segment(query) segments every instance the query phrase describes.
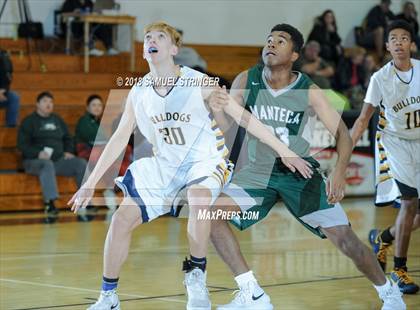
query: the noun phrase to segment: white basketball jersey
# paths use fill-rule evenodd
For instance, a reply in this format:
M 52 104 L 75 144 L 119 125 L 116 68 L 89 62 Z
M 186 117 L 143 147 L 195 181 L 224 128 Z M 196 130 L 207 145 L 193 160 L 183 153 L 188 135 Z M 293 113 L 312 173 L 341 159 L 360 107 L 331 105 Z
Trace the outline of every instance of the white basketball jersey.
M 180 71 L 181 73 L 174 86 L 165 97 L 159 95 L 151 85 L 135 85 L 130 92 L 128 102 L 133 104 L 138 129 L 153 146 L 154 155 L 165 161 L 172 166 L 177 167 L 201 161 L 224 159 L 228 153 L 223 134 L 204 102 L 200 86 L 185 86 L 186 81 L 202 79 L 203 74 L 190 68 L 183 66 Z M 143 80 L 147 79 L 151 75 L 146 75 Z
M 380 115 L 378 128 L 386 133 L 402 138 L 411 140 L 420 139 L 420 61 L 415 59 L 411 59 L 412 69 L 406 72 L 403 72 L 396 69 L 392 61 L 388 63 L 372 76 L 369 85 L 365 99 L 365 102 L 375 106 L 380 106 Z

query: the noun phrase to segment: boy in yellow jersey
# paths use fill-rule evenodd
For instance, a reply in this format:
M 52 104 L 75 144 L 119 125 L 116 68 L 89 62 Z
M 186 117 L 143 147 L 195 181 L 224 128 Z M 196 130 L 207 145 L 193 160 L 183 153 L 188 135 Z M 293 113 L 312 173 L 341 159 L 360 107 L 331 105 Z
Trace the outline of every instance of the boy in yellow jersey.
M 389 227 L 382 232 L 375 230 L 371 231 L 369 238 L 378 260 L 385 271 L 387 252 L 394 238 L 395 240 L 394 268 L 390 276 L 398 285 L 401 292 L 405 294 L 416 294 L 420 288 L 407 273 L 407 254 L 412 229 L 418 228 L 420 216 L 419 202 L 420 178 L 420 61 L 410 58 L 410 48 L 414 43 L 413 39 L 414 35 L 411 25 L 402 20 L 396 20 L 389 26 L 386 46 L 393 59 L 372 76 L 365 99 L 365 103 L 359 116 L 354 125 L 352 135 L 353 144 L 355 145 L 368 124 L 377 107 L 381 110 L 378 127 L 381 132 L 381 140 L 389 165 L 389 169 L 396 183 L 401 194 L 401 206 L 394 226 Z

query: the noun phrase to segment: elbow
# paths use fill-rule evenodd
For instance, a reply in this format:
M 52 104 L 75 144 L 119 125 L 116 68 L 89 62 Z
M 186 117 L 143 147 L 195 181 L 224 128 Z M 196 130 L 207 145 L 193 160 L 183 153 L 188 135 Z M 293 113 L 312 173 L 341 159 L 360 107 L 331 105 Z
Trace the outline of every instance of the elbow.
M 111 137 L 107 143 L 107 145 L 112 145 L 114 149 L 115 148 L 119 149 L 121 144 L 121 146 L 125 144 L 125 142 L 126 140 L 128 144 L 128 138 L 124 137 L 126 136 L 122 134 L 120 134 L 117 132 L 115 132 Z
M 345 125 L 343 124 L 341 124 L 337 132 L 337 136 L 336 137 L 337 141 L 343 142 L 352 146 L 353 144 L 351 136 L 349 131 Z
M 359 128 L 363 130 L 368 127 L 369 122 L 370 118 L 363 116 L 359 116 L 359 117 L 355 122 L 354 127 L 355 127 Z
M 108 142 L 108 144 L 112 144 L 114 148 L 121 149 L 119 148 L 123 149 L 128 143 L 132 132 L 128 130 L 121 130 L 117 129 L 111 137 Z

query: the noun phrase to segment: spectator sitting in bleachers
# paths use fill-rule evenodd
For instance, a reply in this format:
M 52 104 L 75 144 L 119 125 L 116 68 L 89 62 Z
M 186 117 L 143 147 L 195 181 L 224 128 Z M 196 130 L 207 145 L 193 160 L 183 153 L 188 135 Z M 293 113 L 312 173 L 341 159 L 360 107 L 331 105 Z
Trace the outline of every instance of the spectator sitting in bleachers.
M 107 54 L 111 56 L 119 54 L 119 51 L 113 47 L 112 37 L 113 26 L 108 24 L 98 24 L 96 23 L 91 25 L 91 36 L 102 41 L 107 51 Z M 93 9 L 93 4 L 92 0 L 65 0 L 62 6 L 61 13 L 71 12 L 88 13 L 92 13 Z M 79 38 L 83 38 L 83 24 L 79 23 L 71 23 L 71 30 L 74 37 Z M 104 51 L 94 48 L 94 41 L 90 39 L 90 49 L 89 54 L 93 56 L 100 56 L 104 55 Z M 67 25 L 63 24 L 62 26 L 65 32 L 68 31 Z
M 390 9 L 391 0 L 381 0 L 380 4 L 377 5 L 370 10 L 365 20 L 365 32 L 363 36 L 362 41 L 358 43 L 366 48 L 374 48 L 380 60 L 382 60 L 384 56 L 385 52 L 385 29 L 387 29 L 388 25 L 395 17 L 393 13 Z
M 341 59 L 338 65 L 339 70 L 336 71 L 335 88 L 348 97 L 352 108 L 360 110 L 365 96 L 367 80 L 366 79 L 366 70 L 364 62 L 366 51 L 363 47 L 355 47 L 348 50 L 346 57 Z
M 0 50 L 0 108 L 6 107 L 6 127 L 15 127 L 17 124 L 19 109 L 19 96 L 14 92 L 10 90 L 10 86 L 12 79 L 13 68 L 12 63 L 9 56 L 7 52 L 3 50 Z
M 56 179 L 56 175 L 71 176 L 75 178 L 78 188 L 82 183 L 86 167 L 86 160 L 74 156 L 74 142 L 68 130 L 67 126 L 61 117 L 53 113 L 53 96 L 48 92 L 43 92 L 38 95 L 36 105 L 36 111 L 28 116 L 23 120 L 18 132 L 18 138 L 17 145 L 23 156 L 23 166 L 26 173 L 38 176 L 41 184 L 45 210 L 48 213 L 57 213 L 58 211 L 53 203 L 59 196 Z
M 175 64 L 183 65 L 192 68 L 201 72 L 205 72 L 207 69 L 207 64 L 206 62 L 199 54 L 194 48 L 183 46 L 181 46 L 178 50 L 178 54 L 174 56 L 174 60 Z M 177 29 L 181 36 L 182 41 L 183 31 L 179 29 Z
M 414 31 L 414 42 L 416 43 L 417 49 L 420 49 L 420 43 L 419 26 L 417 12 L 414 3 L 410 1 L 408 1 L 404 3 L 402 12 L 396 16 L 396 19 L 401 19 L 407 21 L 412 27 Z
M 379 64 L 375 61 L 374 57 L 370 54 L 367 54 L 365 57 L 364 64 L 366 75 L 365 83 L 364 88 L 367 89 L 370 81 L 371 76 L 377 71 L 381 68 L 380 67 Z
M 191 47 L 187 47 L 183 45 L 178 49 L 178 53 L 174 56 L 174 60 L 175 64 L 187 66 L 201 72 L 206 74 L 211 77 L 219 77 L 219 85 L 222 86 L 224 85 L 227 89 L 230 89 L 230 82 L 226 80 L 226 79 L 215 74 L 207 71 L 207 63 L 195 49 Z M 181 36 L 181 43 L 183 39 L 183 31 L 179 29 L 177 30 Z
M 322 15 L 316 18 L 314 26 L 309 35 L 307 41 L 317 41 L 320 45 L 320 56 L 326 61 L 336 66 L 340 59 L 343 53 L 343 49 L 341 45 L 341 39 L 337 32 L 337 28 L 335 16 L 332 10 L 325 10 Z
M 331 88 L 331 83 L 330 78 L 334 77 L 334 68 L 319 56 L 320 50 L 320 46 L 318 42 L 314 41 L 310 41 L 305 45 L 303 54 L 295 63 L 294 69 L 306 73 L 320 88 L 327 89 Z
M 88 161 L 91 154 L 92 149 L 96 142 L 96 145 L 104 145 L 107 140 L 106 134 L 102 131 L 100 127 L 100 123 L 102 115 L 104 108 L 103 102 L 101 97 L 97 95 L 92 95 L 88 97 L 87 102 L 86 113 L 78 120 L 75 131 L 76 150 L 76 154 L 80 157 L 85 159 Z
M 89 169 L 93 167 L 97 162 L 106 144 L 108 137 L 102 129 L 100 125 L 101 120 L 104 109 L 103 99 L 98 95 L 95 94 L 88 97 L 87 102 L 86 113 L 78 120 L 75 131 L 76 151 L 77 156 L 85 159 L 89 164 Z M 104 175 L 104 184 L 106 188 L 103 193 L 107 207 L 111 210 L 115 210 L 117 205 L 116 200 L 116 196 L 113 190 L 114 185 L 113 180 L 116 175 L 113 175 L 113 171 L 110 171 Z

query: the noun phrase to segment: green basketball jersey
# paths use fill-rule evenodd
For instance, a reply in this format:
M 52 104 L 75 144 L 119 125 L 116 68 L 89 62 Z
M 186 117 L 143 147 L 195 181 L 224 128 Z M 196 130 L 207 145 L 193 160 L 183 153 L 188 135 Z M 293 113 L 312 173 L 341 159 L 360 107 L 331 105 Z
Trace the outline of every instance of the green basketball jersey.
M 245 96 L 247 109 L 264 124 L 295 153 L 302 157 L 308 157 L 309 153 L 310 145 L 302 136 L 306 123 L 307 125 L 310 110 L 309 105 L 308 90 L 313 83 L 307 75 L 300 73 L 296 81 L 287 88 L 276 92 L 271 89 L 267 89 L 265 80 L 263 78 L 263 65 L 258 65 L 249 69 Z M 261 142 L 253 136 L 249 134 L 248 139 L 248 153 L 250 161 L 254 164 L 259 165 L 267 165 L 272 166 L 275 160 L 278 155 L 267 145 Z

